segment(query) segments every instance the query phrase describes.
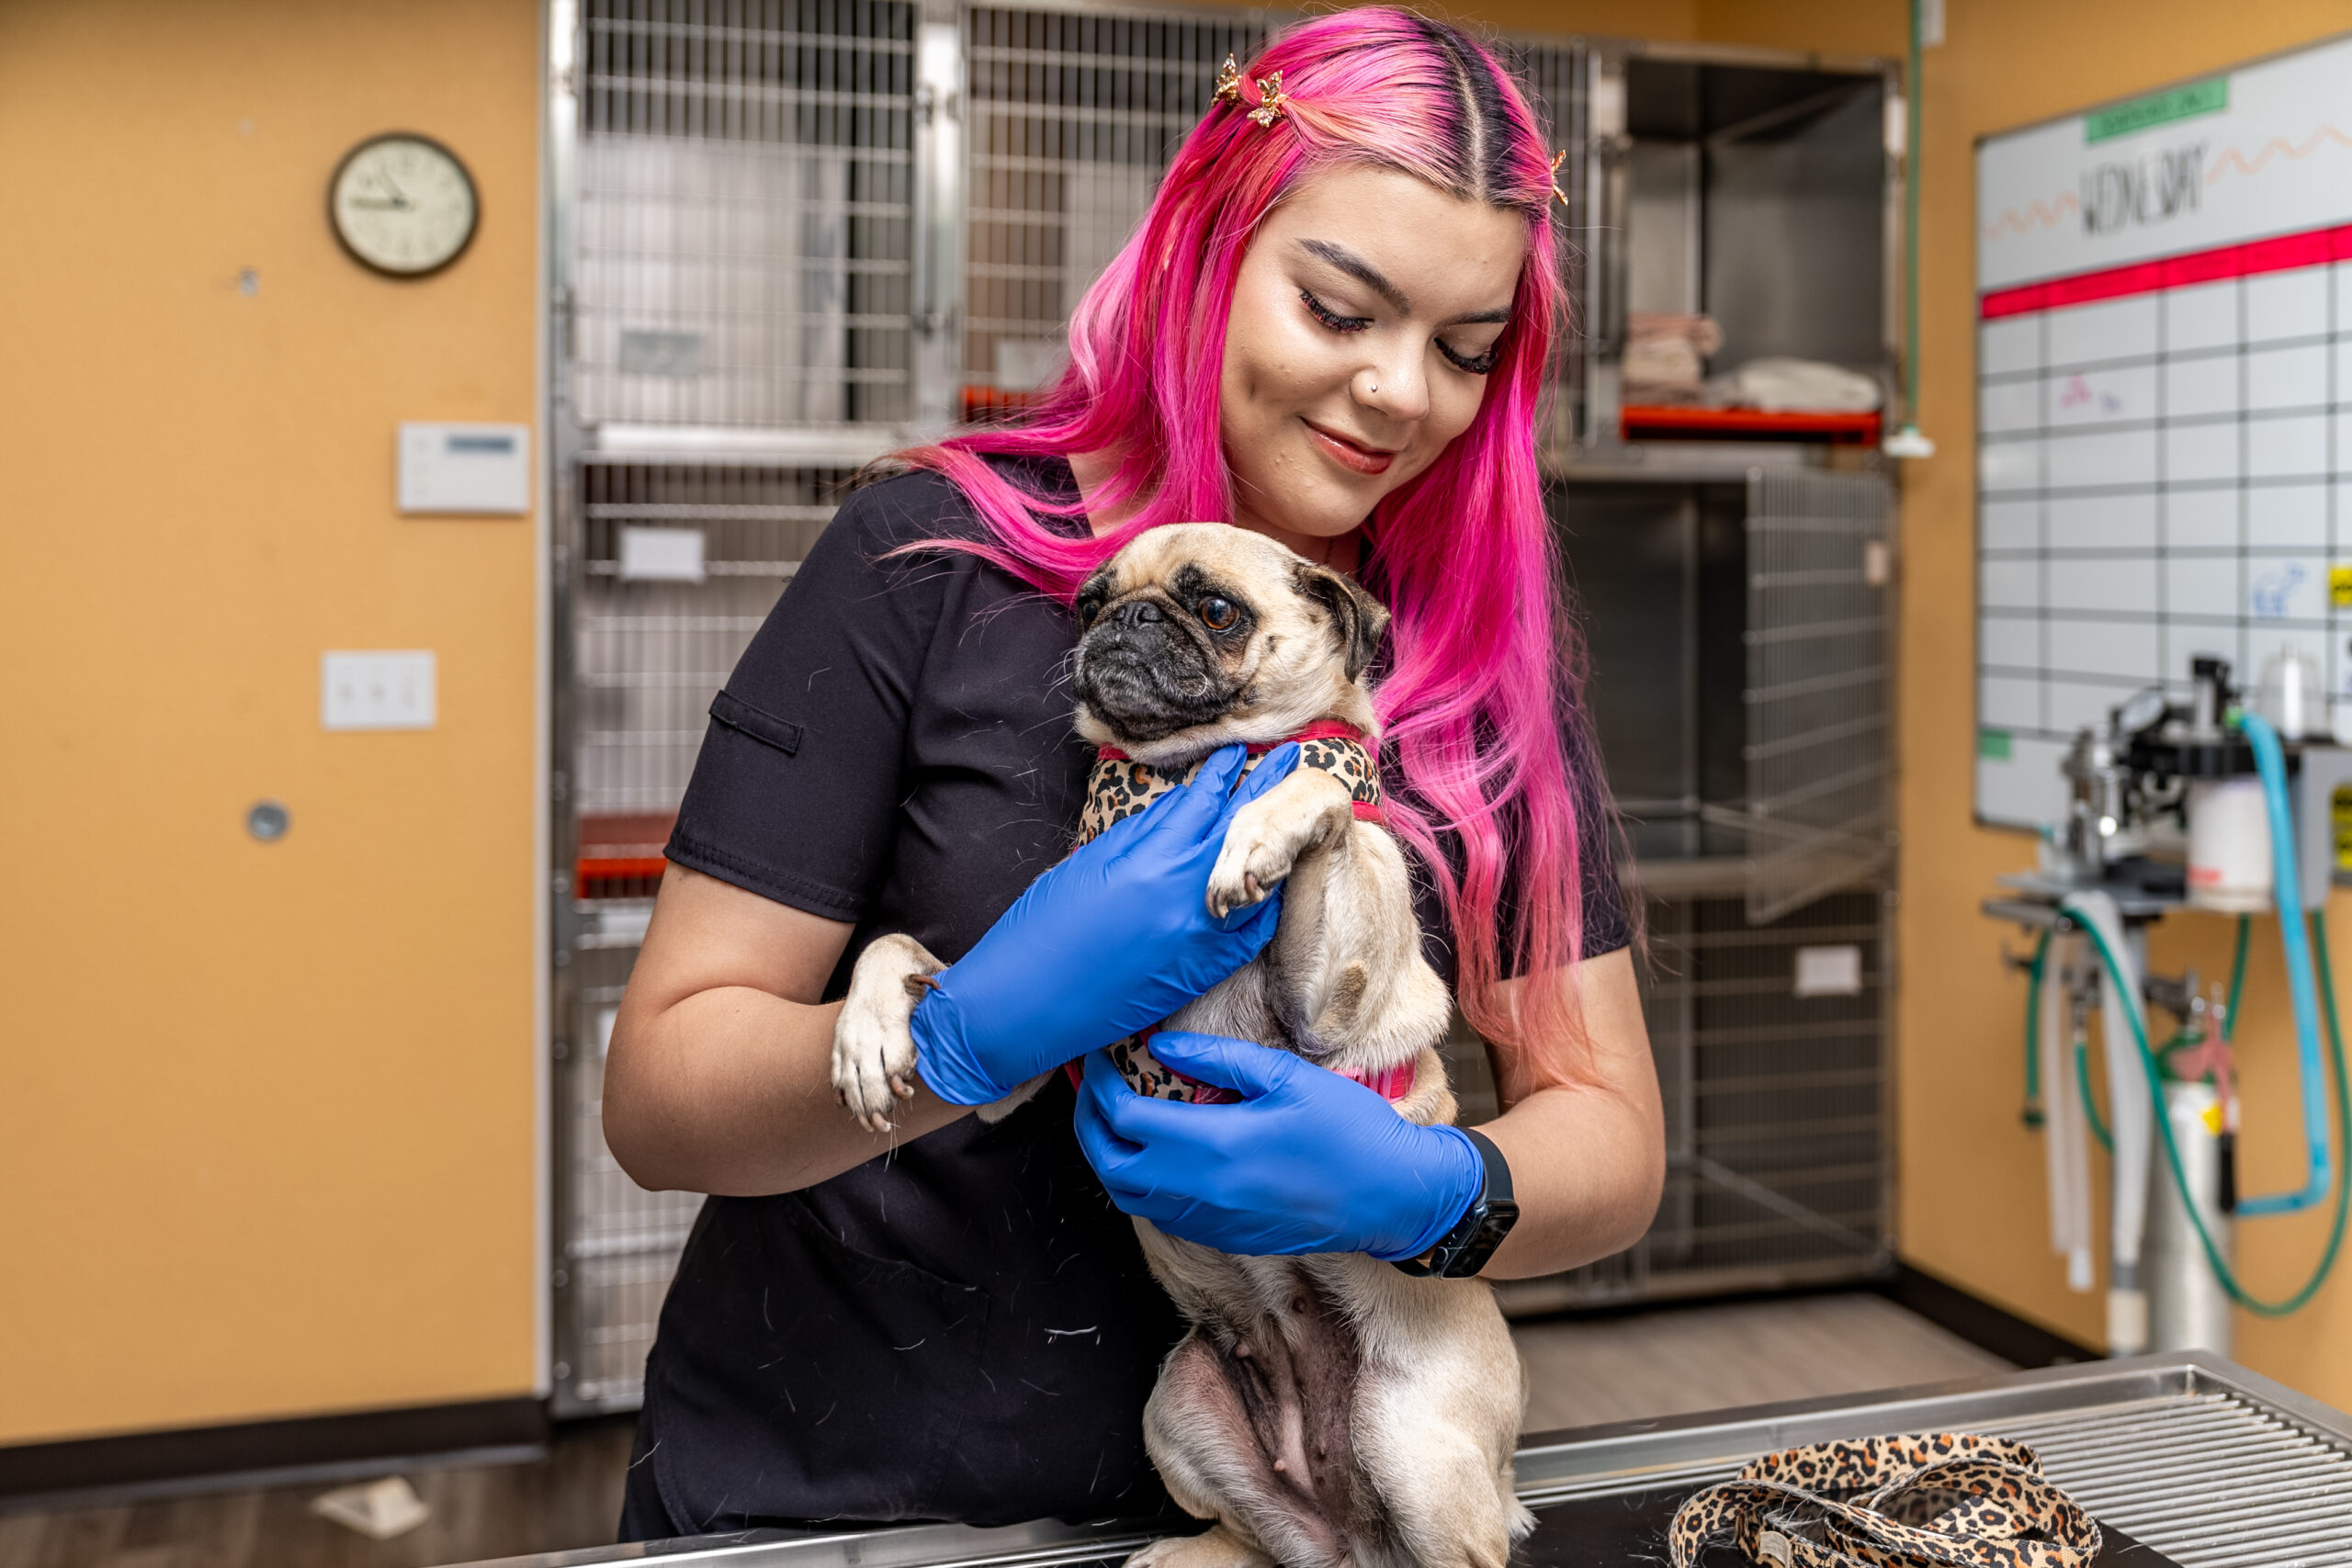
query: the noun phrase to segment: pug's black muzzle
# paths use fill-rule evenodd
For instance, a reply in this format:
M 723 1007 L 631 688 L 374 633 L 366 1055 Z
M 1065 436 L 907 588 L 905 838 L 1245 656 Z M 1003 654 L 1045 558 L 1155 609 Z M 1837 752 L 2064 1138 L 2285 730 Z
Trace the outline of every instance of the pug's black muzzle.
M 1107 609 L 1080 641 L 1076 682 L 1078 694 L 1096 717 L 1125 739 L 1148 743 L 1221 717 L 1232 705 L 1235 689 L 1202 635 L 1166 607 L 1148 599 L 1135 599 Z

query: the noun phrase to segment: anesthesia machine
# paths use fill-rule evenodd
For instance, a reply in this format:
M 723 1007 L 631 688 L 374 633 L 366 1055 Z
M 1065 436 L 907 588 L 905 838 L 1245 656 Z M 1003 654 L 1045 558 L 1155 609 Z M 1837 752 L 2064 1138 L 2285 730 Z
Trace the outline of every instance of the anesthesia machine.
M 2351 1115 L 2323 908 L 2337 865 L 2337 790 L 2352 786 L 2352 749 L 2335 742 L 2317 668 L 2306 655 L 2288 649 L 2268 662 L 2258 689 L 2242 705 L 2224 660 L 2197 657 L 2185 705 L 2152 686 L 2079 732 L 2062 766 L 2072 789 L 2067 818 L 2044 829 L 2036 869 L 2007 877 L 1984 911 L 2032 932 L 2025 1019 L 2026 1122 L 2044 1131 L 2053 1249 L 2066 1258 L 2073 1289 L 2094 1288 L 2090 1144 L 2111 1150 L 2107 1331 L 2111 1354 L 2195 1348 L 2229 1353 L 2232 1303 L 2262 1315 L 2286 1315 L 2308 1303 L 2332 1269 L 2344 1234 L 2352 1166 L 2343 1148 Z M 2284 1129 L 2241 1129 L 2233 1048 L 2253 919 L 2277 914 L 2297 1042 L 2305 1180 L 2291 1191 L 2241 1192 L 2236 1162 L 2242 1136 L 2282 1136 Z M 2300 1290 L 2273 1300 L 2253 1294 L 2235 1275 L 2233 1232 L 2238 1222 L 2305 1211 L 2332 1201 L 2333 1224 L 2318 1260 Z M 2228 984 L 2204 990 L 2194 969 L 2171 977 L 2148 971 L 2146 933 L 2154 921 L 2184 909 L 2235 918 L 2234 957 Z M 2096 1009 L 2103 1018 L 2105 1115 L 2088 1064 L 2086 1021 Z M 2152 1010 L 2174 1021 L 2169 1035 L 2151 1033 Z

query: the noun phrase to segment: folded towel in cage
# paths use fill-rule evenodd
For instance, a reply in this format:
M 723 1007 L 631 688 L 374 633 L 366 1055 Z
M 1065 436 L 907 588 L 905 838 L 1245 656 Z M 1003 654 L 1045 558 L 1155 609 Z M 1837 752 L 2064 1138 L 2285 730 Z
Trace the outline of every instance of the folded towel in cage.
M 1871 1438 L 1814 1445 L 1768 1454 L 1748 1464 L 1736 1479 L 1704 1489 L 1681 1504 L 1669 1529 L 1672 1568 L 1691 1568 L 1708 1543 L 1728 1538 L 1752 1561 L 1780 1568 L 2086 1568 L 2098 1555 L 2102 1536 L 2096 1521 L 2041 1473 L 2039 1457 L 2023 1444 L 1996 1437 L 1934 1433 Z
M 1772 356 L 1749 361 L 1734 370 L 1713 377 L 1705 384 L 1704 398 L 1709 406 L 1753 408 L 1772 412 L 1869 412 L 1881 407 L 1883 392 L 1876 378 L 1836 365 L 1794 357 Z
M 1721 347 L 1722 334 L 1717 323 L 1707 315 L 1632 311 L 1628 318 L 1626 346 L 1621 369 L 1624 400 L 1630 403 L 1669 403 L 1694 401 L 1702 392 L 1704 358 Z

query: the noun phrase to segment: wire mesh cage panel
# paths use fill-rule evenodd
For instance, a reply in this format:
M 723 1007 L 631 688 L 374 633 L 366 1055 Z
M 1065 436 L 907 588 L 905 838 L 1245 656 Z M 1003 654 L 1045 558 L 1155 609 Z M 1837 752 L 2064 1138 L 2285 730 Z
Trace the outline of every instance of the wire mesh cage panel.
M 1552 213 L 1558 243 L 1558 268 L 1570 315 L 1561 324 L 1554 353 L 1543 442 L 1554 454 L 1565 454 L 1576 445 L 1584 428 L 1586 326 L 1576 307 L 1584 297 L 1588 248 L 1594 241 L 1589 148 L 1590 53 L 1581 43 L 1520 39 L 1498 44 L 1503 60 L 1528 96 L 1558 157 L 1553 177 L 1560 198 Z
M 1668 1166 L 1662 1202 L 1649 1232 L 1632 1248 L 1566 1274 L 1503 1287 L 1505 1308 L 1517 1312 L 1866 1278 L 1889 1265 L 1888 1152 L 1884 1135 L 1888 939 L 1883 891 L 1871 886 L 1831 894 L 1764 926 L 1751 925 L 1740 897 L 1652 899 L 1647 906 L 1649 952 L 1643 979 L 1644 1004 L 1666 1111 Z
M 897 0 L 583 0 L 570 353 L 575 412 L 581 422 L 739 427 L 897 423 L 910 417 L 915 6 Z
M 1770 919 L 1834 887 L 1873 874 L 1888 862 L 1891 660 L 1889 609 L 1893 505 L 1890 486 L 1877 474 L 1758 470 L 1749 477 L 1747 511 L 1747 807 L 1754 852 L 1747 896 L 1751 919 Z
M 654 856 L 693 768 L 709 703 L 831 514 L 850 469 L 705 464 L 591 463 L 582 468 L 578 502 L 582 523 L 582 578 L 574 603 L 575 797 L 583 846 L 645 843 L 646 818 L 659 818 Z
M 557 1066 L 558 1151 L 567 1224 L 554 1278 L 558 1304 L 554 1370 L 559 1414 L 635 1407 L 641 1400 L 644 1364 L 667 1285 L 702 1201 L 697 1194 L 645 1191 L 620 1169 L 604 1142 L 601 1124 L 604 1065 L 614 1017 L 634 952 L 634 942 L 583 948 L 573 956 L 581 985 L 575 992 L 575 1010 Z
M 1209 105 L 1216 72 L 1228 52 L 1245 61 L 1265 36 L 1264 18 L 1250 12 L 1225 17 L 1154 13 L 972 6 L 967 12 L 968 189 L 963 411 L 967 418 L 1016 406 L 1060 373 L 1068 319 L 1086 288 L 1115 255 L 1148 207 L 1175 149 Z
M 664 1292 L 700 1199 L 643 1191 L 615 1163 L 601 1135 L 602 1079 L 612 1023 L 663 869 L 663 851 L 705 732 L 708 705 L 833 513 L 854 470 L 845 466 L 608 460 L 593 456 L 576 465 L 569 489 L 568 699 L 560 705 L 569 739 L 571 936 L 563 954 L 557 1087 L 559 1190 L 555 1389 L 559 1414 L 631 1408 L 640 1400 L 642 1368 Z

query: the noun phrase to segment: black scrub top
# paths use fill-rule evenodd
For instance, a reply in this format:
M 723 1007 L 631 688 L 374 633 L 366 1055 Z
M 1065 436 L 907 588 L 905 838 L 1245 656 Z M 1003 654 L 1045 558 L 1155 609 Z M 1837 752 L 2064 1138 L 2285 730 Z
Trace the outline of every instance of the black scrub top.
M 707 1199 L 693 1229 L 660 1318 L 621 1527 L 627 1540 L 772 1525 L 1139 1517 L 1173 1511 L 1143 1450 L 1140 1411 L 1182 1325 L 1075 1142 L 1070 1086 L 1057 1074 L 1034 1100 L 992 1127 L 967 1117 L 811 1189 L 767 1197 Z M 866 942 L 902 931 L 952 963 L 1071 844 L 1092 754 L 1072 731 L 1068 659 L 1078 634 L 1069 610 L 961 552 L 884 558 L 910 542 L 986 536 L 971 505 L 947 479 L 918 470 L 854 491 L 820 537 L 712 706 L 710 727 L 666 853 L 674 863 L 855 929 L 825 994 L 837 998 Z M 1587 808 L 1586 954 L 1627 943 L 1600 795 Z M 1034 494 L 1077 499 L 1068 464 L 1052 460 L 1015 470 Z M 1433 890 L 1416 891 L 1433 963 L 1453 974 Z

